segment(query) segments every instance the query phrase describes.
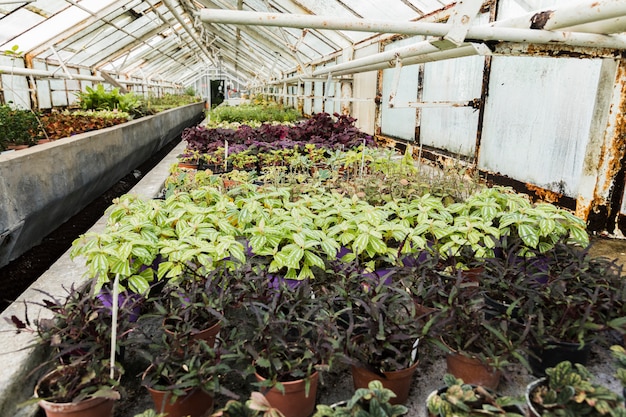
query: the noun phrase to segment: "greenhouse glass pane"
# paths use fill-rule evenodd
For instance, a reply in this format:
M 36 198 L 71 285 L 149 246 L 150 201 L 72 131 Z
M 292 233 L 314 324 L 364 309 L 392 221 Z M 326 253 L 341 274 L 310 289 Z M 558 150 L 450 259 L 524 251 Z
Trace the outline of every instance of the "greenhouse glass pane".
M 119 0 L 83 0 L 78 4 L 86 9 L 94 13 L 96 13 L 101 10 L 114 3 L 119 2 Z M 122 4 L 119 5 L 122 6 Z
M 401 1 L 389 1 L 385 2 L 385 7 L 380 7 L 380 0 L 343 0 L 344 3 L 362 17 L 366 19 L 380 19 L 403 20 L 409 20 L 420 16 L 416 8 L 412 8 L 403 2 Z
M 1 28 L 0 33 L 0 45 L 12 39 L 24 32 L 28 28 L 37 24 L 45 20 L 44 17 L 31 12 L 25 9 L 20 9 L 0 20 L 0 24 Z M 16 42 L 11 42 L 11 45 L 18 44 L 23 51 L 23 44 Z M 5 47 L 2 49 L 9 49 Z
M 73 26 L 89 17 L 89 14 L 79 9 L 74 8 L 69 8 L 58 14 L 47 19 L 31 29 L 26 33 L 17 37 L 13 42 L 19 45 L 21 49 L 28 51 L 47 41 L 47 40 L 57 36 L 67 31 Z M 5 18 L 1 21 L 4 25 Z
M 47 0 L 43 1 L 39 1 L 32 3 L 33 6 L 43 11 L 45 15 L 50 16 L 59 12 L 66 8 L 71 7 L 67 1 L 63 0 Z

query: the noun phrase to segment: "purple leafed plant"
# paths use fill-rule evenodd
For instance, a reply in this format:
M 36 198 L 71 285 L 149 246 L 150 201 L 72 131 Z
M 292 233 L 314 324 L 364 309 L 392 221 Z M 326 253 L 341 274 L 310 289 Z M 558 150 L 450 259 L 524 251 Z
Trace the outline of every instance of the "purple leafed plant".
M 278 149 L 295 148 L 297 144 L 302 151 L 305 144 L 311 143 L 321 148 L 332 149 L 348 149 L 359 146 L 364 143 L 368 146 L 374 146 L 375 144 L 372 137 L 362 132 L 354 126 L 356 119 L 346 115 L 334 114 L 334 119 L 327 113 L 317 113 L 312 117 L 293 126 L 264 124 L 256 128 L 245 125 L 240 126 L 237 130 L 217 128 L 208 129 L 204 126 L 197 126 L 185 129 L 182 135 L 182 139 L 187 142 L 187 148 L 204 153 L 211 153 L 224 146 L 228 140 L 229 153 L 238 152 L 249 149 L 254 153 L 265 152 Z

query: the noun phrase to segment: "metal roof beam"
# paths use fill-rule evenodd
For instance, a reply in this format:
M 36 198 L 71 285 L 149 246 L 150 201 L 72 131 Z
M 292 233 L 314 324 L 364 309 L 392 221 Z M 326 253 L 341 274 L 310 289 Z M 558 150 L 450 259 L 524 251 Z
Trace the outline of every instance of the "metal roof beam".
M 53 71 L 31 69 L 29 68 L 19 68 L 8 66 L 0 66 L 0 74 L 6 75 L 23 76 L 31 76 L 38 78 L 69 79 L 68 75 L 64 73 L 56 73 Z M 72 79 L 96 82 L 105 82 L 104 76 L 96 75 L 87 75 L 78 73 L 76 74 L 72 74 Z M 116 81 L 121 84 L 140 85 L 145 83 L 139 81 L 131 80 L 117 79 Z M 175 86 L 176 83 L 168 82 L 166 83 L 158 83 L 162 86 Z
M 279 13 L 271 13 L 227 10 L 203 9 L 199 13 L 201 20 L 208 23 L 239 24 L 266 26 L 279 26 L 301 28 L 347 30 L 371 32 L 444 37 L 450 32 L 452 26 L 446 23 L 416 22 L 401 22 L 388 20 L 366 19 L 350 19 L 325 16 L 297 15 L 290 15 Z M 475 26 L 468 28 L 466 37 L 470 39 L 523 42 L 523 36 L 542 38 L 532 36 L 532 32 L 542 32 L 534 29 L 513 28 L 504 23 L 500 25 L 487 25 Z M 626 2 L 622 1 L 619 6 L 622 16 L 626 17 Z M 605 42 L 610 44 L 613 37 L 605 36 Z M 622 44 L 623 38 L 616 45 Z M 549 40 L 545 42 L 554 42 L 554 40 Z M 581 35 L 591 36 L 586 33 Z
M 626 30 L 626 3 L 622 0 L 586 0 L 550 9 L 543 9 L 520 16 L 491 23 L 490 25 L 496 27 L 502 26 L 511 27 L 549 30 L 564 29 L 570 31 L 592 33 L 618 33 Z
M 416 22 L 402 22 L 383 20 L 357 19 L 342 19 L 330 17 L 302 15 L 289 15 L 273 13 L 250 12 L 223 10 L 212 10 L 202 9 L 200 15 L 202 20 L 211 22 L 279 26 L 325 28 L 344 30 L 373 31 L 428 36 L 445 37 L 450 31 L 451 25 L 444 23 Z M 486 41 L 497 41 L 576 46 L 599 48 L 626 49 L 626 35 L 605 35 L 585 33 L 559 32 L 533 29 L 511 28 L 504 26 L 481 25 L 467 28 L 467 39 Z M 396 57 L 405 58 L 437 53 L 441 50 L 436 44 L 438 40 L 428 40 L 406 47 L 387 51 L 344 63 L 315 70 L 311 75 L 316 76 L 332 73 L 341 74 L 360 72 L 389 67 L 389 61 L 393 61 Z M 626 1 L 618 6 L 614 4 L 610 14 L 615 14 L 618 8 L 626 17 Z
M 180 15 L 176 9 L 176 7 L 172 0 L 162 0 L 163 2 L 183 28 L 200 49 L 206 56 L 211 63 L 215 65 L 215 62 L 212 55 L 201 42 L 199 42 L 197 38 L 197 34 L 193 31 Z

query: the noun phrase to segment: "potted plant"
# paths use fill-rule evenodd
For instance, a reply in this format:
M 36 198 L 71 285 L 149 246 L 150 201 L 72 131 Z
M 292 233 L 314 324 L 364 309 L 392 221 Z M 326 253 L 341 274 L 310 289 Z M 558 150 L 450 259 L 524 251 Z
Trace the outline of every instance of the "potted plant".
M 479 385 L 496 390 L 500 380 L 502 368 L 514 361 L 526 366 L 527 362 L 521 350 L 530 330 L 530 323 L 514 317 L 514 304 L 502 312 L 487 309 L 481 287 L 476 282 L 466 282 L 459 270 L 456 279 L 447 282 L 448 287 L 442 289 L 447 296 L 446 300 L 441 306 L 441 311 L 437 317 L 441 322 L 436 337 L 429 339 L 446 352 L 446 359 L 448 372 L 470 384 Z
M 544 285 L 536 285 L 536 280 L 531 275 L 528 281 L 532 284 L 527 291 L 528 302 L 520 304 L 520 314 L 532 323 L 529 336 L 529 359 L 535 374 L 541 375 L 546 368 L 551 367 L 564 360 L 586 364 L 592 344 L 604 344 L 609 330 L 616 330 L 623 334 L 626 324 L 623 301 L 626 296 L 626 285 L 621 274 L 621 267 L 615 262 L 605 258 L 589 256 L 588 249 L 560 242 L 544 254 L 541 278 L 547 280 Z
M 426 402 L 429 417 L 451 417 L 460 415 L 469 417 L 492 416 L 522 417 L 525 415 L 521 407 L 524 403 L 523 398 L 518 398 L 499 395 L 481 386 L 466 384 L 462 379 L 456 378 L 450 374 L 445 374 L 444 379 L 445 387 L 432 392 L 427 398 Z
M 257 384 L 272 406 L 278 409 L 287 417 L 293 417 L 311 414 L 314 410 L 319 375 L 318 370 L 330 368 L 339 348 L 339 334 L 321 298 L 312 294 L 311 287 L 306 280 L 290 282 L 270 276 L 260 282 L 253 279 L 251 286 L 260 284 L 255 293 L 243 299 L 238 310 L 240 317 L 236 325 L 228 334 L 226 342 L 238 347 L 241 360 L 248 362 L 248 372 L 255 375 Z
M 282 413 L 271 405 L 263 394 L 259 392 L 252 392 L 249 399 L 245 401 L 233 400 L 229 400 L 224 407 L 218 410 L 211 415 L 211 417 L 285 417 Z
M 616 374 L 615 374 L 617 378 L 620 382 L 622 386 L 622 394 L 626 400 L 626 350 L 623 346 L 617 345 L 613 345 L 610 349 L 613 357 L 617 366 Z
M 622 397 L 603 386 L 592 381 L 593 376 L 584 365 L 563 361 L 553 367 L 546 369 L 546 376 L 528 384 L 526 391 L 526 400 L 532 417 L 547 417 L 568 415 L 575 416 L 626 416 L 626 410 L 624 406 Z
M 377 416 L 398 417 L 407 413 L 408 409 L 404 406 L 400 404 L 392 404 L 391 401 L 395 396 L 394 392 L 385 388 L 380 381 L 375 380 L 370 382 L 366 388 L 358 388 L 350 400 L 331 405 L 332 406 L 318 404 L 316 412 L 312 417 L 348 417 L 353 416 L 370 417 Z
M 154 314 L 161 318 L 164 330 L 177 339 L 179 335 L 188 336 L 192 339 L 204 339 L 212 347 L 220 330 L 225 306 L 229 303 L 230 295 L 227 282 L 221 268 L 205 271 L 200 276 L 197 268 L 187 267 L 185 275 L 164 285 L 160 293 L 151 298 Z
M 51 312 L 50 318 L 40 318 L 32 323 L 26 313 L 24 321 L 12 315 L 11 321 L 16 327 L 18 332 L 28 331 L 37 335 L 34 343 L 47 349 L 48 356 L 36 369 L 52 369 L 39 380 L 35 389 L 35 399 L 50 417 L 64 415 L 55 413 L 73 413 L 75 408 L 88 408 L 92 416 L 111 416 L 114 401 L 121 396 L 117 389 L 123 370 L 119 362 L 111 367 L 111 348 L 113 344 L 117 358 L 122 357 L 125 341 L 136 324 L 130 320 L 132 310 L 128 304 L 122 304 L 119 311 L 115 343 L 111 344 L 112 330 L 112 320 L 110 306 L 106 306 L 100 298 L 94 296 L 92 290 L 93 286 L 87 285 L 80 288 L 69 287 L 66 299 L 57 298 L 47 293 L 42 293 L 50 298 L 43 301 L 41 305 Z M 92 410 L 92 407 L 101 411 Z
M 78 412 L 91 417 L 111 417 L 115 401 L 120 399 L 118 388 L 122 371 L 121 367 L 117 366 L 111 371 L 110 362 L 102 357 L 86 355 L 79 360 L 65 364 L 59 365 L 39 379 L 34 392 L 35 398 L 48 417 L 76 416 Z
M 335 292 L 340 295 L 333 302 L 340 301 L 346 308 L 347 317 L 346 346 L 347 359 L 351 365 L 352 375 L 355 388 L 366 388 L 371 380 L 380 380 L 385 388 L 391 389 L 397 395 L 389 401 L 393 404 L 401 404 L 407 401 L 412 376 L 418 365 L 418 344 L 436 320 L 432 319 L 427 323 L 423 322 L 410 294 L 401 286 L 383 280 L 357 275 L 353 275 L 335 285 Z
M 204 416 L 213 406 L 213 397 L 219 393 L 236 397 L 221 385 L 220 379 L 231 371 L 228 352 L 222 347 L 212 347 L 204 340 L 191 340 L 191 334 L 179 334 L 175 336 L 164 333 L 152 342 L 148 348 L 140 351 L 150 363 L 142 375 L 142 383 L 148 390 L 158 412 L 167 413 L 168 417 L 182 417 L 186 416 L 197 417 Z
M 198 169 L 199 166 L 204 156 L 198 150 L 186 148 L 183 153 L 178 156 L 178 168 L 194 169 Z

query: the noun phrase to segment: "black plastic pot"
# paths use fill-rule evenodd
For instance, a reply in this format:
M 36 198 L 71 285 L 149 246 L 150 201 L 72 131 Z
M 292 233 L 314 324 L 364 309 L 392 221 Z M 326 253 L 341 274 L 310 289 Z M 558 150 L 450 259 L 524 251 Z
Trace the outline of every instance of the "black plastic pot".
M 529 363 L 535 376 L 544 376 L 546 368 L 551 368 L 563 361 L 568 361 L 585 365 L 587 364 L 591 350 L 591 343 L 588 342 L 583 345 L 578 343 L 560 342 L 551 342 L 541 347 L 532 347 L 533 355 L 529 355 Z
M 500 301 L 496 300 L 492 298 L 487 295 L 484 295 L 485 311 L 485 317 L 487 320 L 492 319 L 498 316 L 498 315 L 505 314 L 510 307 L 511 306 Z M 520 310 L 519 307 L 515 307 L 511 313 L 511 318 L 518 319 Z

